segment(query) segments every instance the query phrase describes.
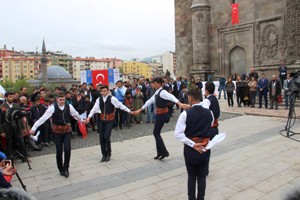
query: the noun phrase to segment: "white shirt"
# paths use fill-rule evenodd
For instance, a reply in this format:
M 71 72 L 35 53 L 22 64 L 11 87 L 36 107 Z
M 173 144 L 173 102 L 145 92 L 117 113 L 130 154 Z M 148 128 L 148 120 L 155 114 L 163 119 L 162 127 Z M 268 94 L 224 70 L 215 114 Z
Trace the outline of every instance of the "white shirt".
M 171 101 L 175 103 L 178 103 L 179 101 L 176 97 L 169 93 L 165 90 L 162 89 L 162 87 L 158 89 L 151 98 L 147 101 L 146 102 L 142 107 L 142 109 L 144 109 L 155 103 L 155 96 L 160 92 L 160 96 L 163 99 Z M 160 90 L 161 90 L 162 90 L 161 93 Z
M 214 95 L 212 94 L 208 96 L 206 96 L 208 97 L 201 102 L 202 107 L 209 109 L 209 108 L 211 104 L 211 103 L 208 99 L 209 96 Z
M 54 105 L 51 105 L 46 111 L 40 119 L 35 122 L 31 129 L 32 131 L 36 131 L 39 126 L 41 125 L 48 119 L 52 116 L 55 110 L 55 109 Z M 69 104 L 67 106 L 69 105 L 70 109 L 70 113 L 72 117 L 73 117 L 77 120 L 83 121 L 80 115 L 79 114 L 72 105 Z M 62 106 L 58 105 L 58 106 L 60 110 L 64 110 L 65 105 Z
M 195 142 L 190 139 L 185 135 L 186 123 L 187 115 L 186 111 L 183 111 L 179 117 L 177 123 L 176 122 L 175 132 L 174 134 L 176 139 L 177 139 L 187 145 L 191 147 L 193 147 L 195 144 Z M 213 125 L 214 119 L 213 114 L 210 110 L 213 120 L 212 118 L 211 126 Z M 195 104 L 191 107 L 196 106 L 201 106 L 200 102 L 199 104 Z
M 116 97 L 112 96 L 111 97 L 111 102 L 115 107 L 125 111 L 129 113 L 132 111 L 129 109 L 119 101 L 118 100 Z M 88 116 L 90 119 L 96 112 L 101 113 L 100 106 L 100 101 L 99 103 L 100 96 L 96 101 L 93 107 Z M 104 103 L 106 102 L 107 98 L 110 95 L 108 95 L 104 97 L 103 98 Z

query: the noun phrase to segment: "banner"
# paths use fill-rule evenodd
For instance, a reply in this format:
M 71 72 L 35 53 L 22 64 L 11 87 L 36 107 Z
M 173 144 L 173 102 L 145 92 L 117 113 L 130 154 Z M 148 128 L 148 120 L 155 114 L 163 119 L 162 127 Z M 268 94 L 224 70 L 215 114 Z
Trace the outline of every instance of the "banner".
M 114 69 L 114 82 L 118 82 L 116 81 L 120 80 L 120 74 L 119 69 Z
M 92 71 L 91 70 L 87 70 L 86 73 L 86 82 L 87 84 L 92 83 Z
M 237 3 L 233 4 L 232 5 L 232 25 L 237 24 L 239 24 L 239 12 L 238 8 L 239 4 Z
M 86 78 L 86 71 L 85 70 L 81 70 L 80 72 L 80 76 L 81 84 L 86 83 L 87 79 Z
M 115 82 L 116 82 L 114 78 L 114 69 L 108 69 L 108 73 L 109 85 L 110 90 L 111 89 L 115 87 Z
M 98 84 L 104 85 L 108 85 L 109 81 L 108 80 L 108 70 L 92 70 L 92 82 L 94 86 L 95 89 Z

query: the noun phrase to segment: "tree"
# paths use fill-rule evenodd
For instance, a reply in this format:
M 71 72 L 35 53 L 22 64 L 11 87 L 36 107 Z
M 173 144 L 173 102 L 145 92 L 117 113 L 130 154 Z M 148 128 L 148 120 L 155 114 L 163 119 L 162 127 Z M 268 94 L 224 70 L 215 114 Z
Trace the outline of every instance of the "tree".
M 29 84 L 25 78 L 21 78 L 19 79 L 14 83 L 10 80 L 9 79 L 5 79 L 2 81 L 0 83 L 4 89 L 8 92 L 19 92 L 21 88 L 22 87 L 26 87 L 28 89 L 28 93 L 33 91 L 34 87 L 30 84 Z

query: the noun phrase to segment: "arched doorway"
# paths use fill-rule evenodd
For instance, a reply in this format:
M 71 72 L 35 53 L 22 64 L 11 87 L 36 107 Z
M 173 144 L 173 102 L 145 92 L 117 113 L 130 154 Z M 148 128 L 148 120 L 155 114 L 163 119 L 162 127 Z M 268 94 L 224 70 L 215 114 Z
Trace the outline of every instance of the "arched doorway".
M 229 75 L 231 75 L 235 73 L 239 75 L 248 73 L 247 72 L 246 59 L 246 53 L 244 49 L 244 48 L 237 46 L 230 51 L 229 56 Z

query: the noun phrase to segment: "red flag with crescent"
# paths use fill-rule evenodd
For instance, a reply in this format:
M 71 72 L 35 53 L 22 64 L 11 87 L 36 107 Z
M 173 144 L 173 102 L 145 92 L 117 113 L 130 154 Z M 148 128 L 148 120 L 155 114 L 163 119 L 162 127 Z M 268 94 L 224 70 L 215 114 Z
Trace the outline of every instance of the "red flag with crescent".
M 98 84 L 107 85 L 109 84 L 108 77 L 108 70 L 92 70 L 92 81 L 94 88 L 95 86 L 95 89 Z
M 240 4 L 236 3 L 234 4 L 232 4 L 232 25 L 237 24 L 239 24 L 239 14 L 238 5 Z

